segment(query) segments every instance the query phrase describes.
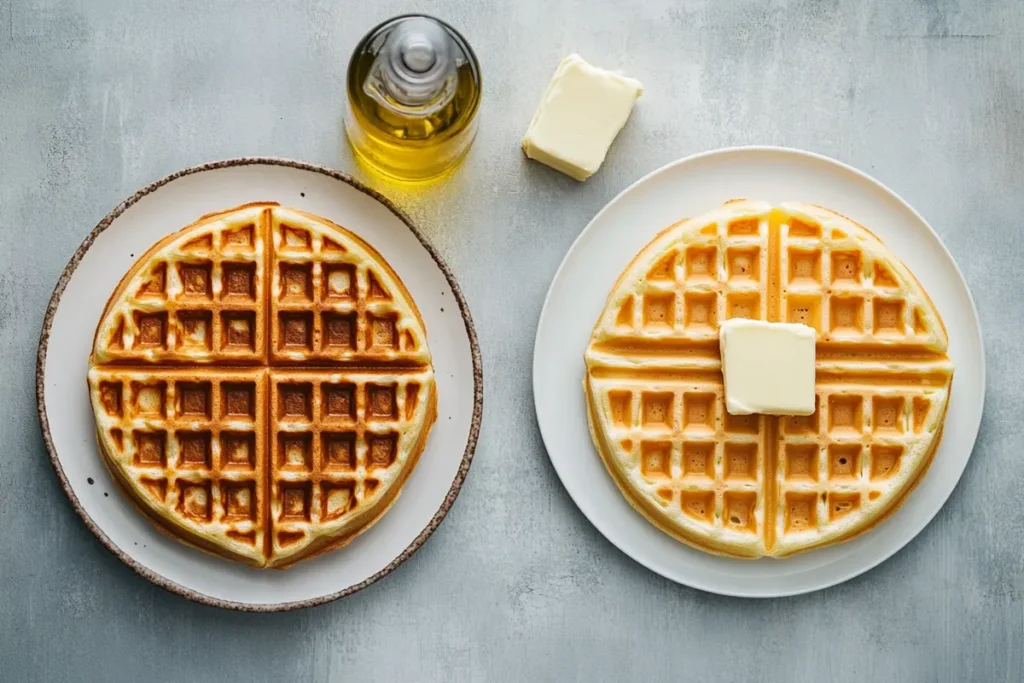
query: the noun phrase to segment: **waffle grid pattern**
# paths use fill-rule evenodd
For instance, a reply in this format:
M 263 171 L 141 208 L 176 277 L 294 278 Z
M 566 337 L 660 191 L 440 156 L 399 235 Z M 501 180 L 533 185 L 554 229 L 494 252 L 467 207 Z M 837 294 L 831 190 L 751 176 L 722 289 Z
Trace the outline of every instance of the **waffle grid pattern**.
M 890 480 L 900 471 L 902 458 L 931 437 L 925 429 L 932 421 L 931 413 L 936 396 L 927 389 L 919 387 L 887 391 L 853 390 L 849 387 L 818 384 L 815 413 L 807 417 L 780 417 L 779 498 L 782 513 L 777 521 L 777 533 L 780 537 L 816 529 L 827 523 L 836 523 L 849 514 L 885 495 Z
M 714 551 L 745 556 L 786 555 L 860 533 L 856 512 L 868 510 L 873 520 L 900 503 L 930 461 L 941 430 L 953 370 L 945 353 L 945 334 L 930 302 L 903 265 L 891 259 L 870 233 L 832 212 L 804 205 L 772 206 L 762 202 L 737 202 L 660 235 L 634 261 L 613 290 L 587 350 L 588 392 L 597 447 L 628 497 L 684 540 Z M 809 417 L 731 416 L 725 412 L 717 323 L 733 317 L 804 323 L 818 330 L 817 410 Z M 705 406 L 706 423 L 695 431 L 695 405 Z
M 734 317 L 767 319 L 767 269 L 768 228 L 767 219 L 754 216 L 722 225 L 711 224 L 690 243 L 672 251 L 647 273 L 644 290 L 625 307 L 625 315 L 618 320 L 620 329 L 640 332 L 644 339 L 654 339 L 684 332 L 688 339 L 717 344 L 719 322 Z
M 397 305 L 384 278 L 367 265 L 365 254 L 342 246 L 325 235 L 304 215 L 281 210 L 274 215 L 272 232 L 274 239 L 272 269 L 272 362 L 343 362 L 361 358 L 375 358 L 423 363 L 424 359 L 417 333 L 405 320 L 407 312 Z
M 216 222 L 193 238 L 177 238 L 178 244 L 163 258 L 128 282 L 124 305 L 102 324 L 93 355 L 98 362 L 146 360 L 245 363 L 260 363 L 266 354 L 263 345 L 263 281 L 258 276 L 264 256 L 264 241 L 259 210 L 246 210 L 228 221 Z
M 785 322 L 803 323 L 817 330 L 821 339 L 839 342 L 928 342 L 931 329 L 923 317 L 922 303 L 909 302 L 892 270 L 869 250 L 862 249 L 850 235 L 840 227 L 829 227 L 813 221 L 811 217 L 789 216 L 787 222 L 780 227 L 782 288 L 780 309 Z
M 236 371 L 220 373 L 217 378 L 197 380 L 191 371 L 170 369 L 134 371 L 95 369 L 91 374 L 93 389 L 102 408 L 99 420 L 114 446 L 119 467 L 139 489 L 139 493 L 173 509 L 192 531 L 215 529 L 232 541 L 234 552 L 262 554 L 264 528 L 260 518 L 265 478 L 264 464 L 256 455 L 264 449 L 262 432 L 258 427 L 265 413 L 262 371 Z
M 380 256 L 358 238 L 310 215 L 261 204 L 210 217 L 158 243 L 120 285 L 98 327 L 89 381 L 102 449 L 110 467 L 139 505 L 152 508 L 161 522 L 183 529 L 188 541 L 258 566 L 283 566 L 356 535 L 384 511 L 418 457 L 437 412 L 433 373 L 419 315 L 399 280 Z M 342 345 L 337 320 L 351 321 Z M 122 325 L 119 320 L 142 320 L 142 325 Z M 297 333 L 291 321 L 299 319 L 305 326 Z
M 276 534 L 275 550 L 283 550 L 290 538 L 303 538 L 310 529 L 337 520 L 377 494 L 383 484 L 390 484 L 398 474 L 395 467 L 403 441 L 417 419 L 423 420 L 424 404 L 420 397 L 430 379 L 427 373 L 420 372 L 385 378 L 370 373 L 333 378 L 295 372 L 274 374 L 271 378 L 271 484 L 274 488 L 272 518 Z
M 725 412 L 723 387 L 719 384 L 691 382 L 627 388 L 619 383 L 602 391 L 613 418 L 613 438 L 624 445 L 623 453 L 627 462 L 636 463 L 643 478 L 670 507 L 684 510 L 689 515 L 716 529 L 728 528 L 740 532 L 759 533 L 763 501 L 760 495 L 763 473 L 763 445 L 760 435 L 760 415 L 733 416 Z

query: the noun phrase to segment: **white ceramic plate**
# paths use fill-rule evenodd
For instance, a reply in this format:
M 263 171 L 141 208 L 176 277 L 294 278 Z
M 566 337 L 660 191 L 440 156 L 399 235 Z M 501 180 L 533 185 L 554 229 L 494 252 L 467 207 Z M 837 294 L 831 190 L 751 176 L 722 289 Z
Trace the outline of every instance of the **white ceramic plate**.
M 835 585 L 873 568 L 904 546 L 928 524 L 953 491 L 969 459 L 979 428 L 984 398 L 985 364 L 979 321 L 971 294 L 954 260 L 926 221 L 891 190 L 863 173 L 828 158 L 797 150 L 758 147 L 726 149 L 692 156 L 669 165 L 643 178 L 616 197 L 591 221 L 572 246 L 554 277 L 541 315 L 534 351 L 534 395 L 540 429 L 551 461 L 571 497 L 593 524 L 616 546 L 643 565 L 672 580 L 707 591 L 734 596 L 771 597 L 799 594 Z M 585 410 L 583 353 L 607 295 L 623 268 L 656 233 L 682 218 L 702 213 L 738 196 L 773 201 L 804 201 L 829 207 L 869 227 L 910 267 L 937 305 L 949 333 L 949 354 L 957 367 L 944 438 L 927 475 L 899 511 L 877 529 L 853 541 L 780 560 L 738 560 L 713 556 L 680 544 L 653 526 L 630 507 L 607 473 L 591 442 Z
M 201 602 L 240 609 L 266 611 L 313 605 L 349 594 L 385 575 L 419 548 L 445 515 L 462 485 L 475 447 L 482 408 L 482 380 L 479 350 L 468 309 L 450 270 L 405 217 L 379 196 L 340 173 L 303 163 L 272 159 L 240 159 L 208 164 L 179 172 L 144 189 L 117 208 L 90 235 L 64 271 L 48 309 L 41 340 L 37 376 L 37 397 L 44 436 L 60 480 L 76 509 L 106 546 L 136 571 L 164 587 Z M 439 416 L 418 464 L 394 506 L 371 529 L 344 548 L 300 564 L 287 571 L 258 570 L 186 547 L 157 531 L 119 492 L 97 453 L 94 424 L 86 384 L 87 361 L 96 324 L 111 293 L 133 261 L 159 239 L 208 213 L 254 201 L 273 201 L 320 215 L 351 229 L 376 248 L 400 275 L 424 317 L 436 375 Z

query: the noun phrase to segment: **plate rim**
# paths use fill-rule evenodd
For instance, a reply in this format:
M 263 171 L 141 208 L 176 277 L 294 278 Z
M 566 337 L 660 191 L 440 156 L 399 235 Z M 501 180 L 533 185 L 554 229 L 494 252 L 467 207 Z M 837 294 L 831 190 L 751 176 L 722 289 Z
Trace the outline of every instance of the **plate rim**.
M 532 383 L 535 416 L 545 451 L 563 487 L 580 512 L 601 535 L 618 550 L 648 570 L 675 583 L 708 593 L 738 598 L 768 599 L 798 596 L 837 586 L 870 571 L 886 561 L 918 537 L 944 507 L 960 483 L 977 443 L 986 400 L 987 364 L 983 333 L 975 299 L 959 265 L 939 235 L 927 220 L 900 195 L 884 183 L 863 171 L 831 157 L 803 149 L 772 145 L 739 145 L 712 149 L 688 155 L 658 167 L 627 186 L 610 200 L 592 217 L 573 241 L 551 279 L 541 310 L 534 340 Z M 622 547 L 608 535 L 603 524 L 586 512 L 565 482 L 565 475 L 548 448 L 545 430 L 537 399 L 541 394 L 537 384 L 543 380 L 538 374 L 541 335 L 547 316 L 552 293 L 570 258 L 578 248 L 582 239 L 602 216 L 627 195 L 654 178 L 675 168 L 710 157 L 738 153 L 770 153 L 802 157 L 818 163 L 829 164 L 854 175 L 891 197 L 929 231 L 948 258 L 969 300 L 969 314 L 974 322 L 980 358 L 980 374 L 981 388 L 977 423 L 974 428 L 969 450 L 950 490 L 943 500 L 908 539 L 862 567 L 838 573 L 832 580 L 800 588 L 770 592 L 760 592 L 714 588 L 705 582 L 679 578 L 668 574 L 630 550 Z
M 479 341 L 468 304 L 454 275 L 444 259 L 406 213 L 384 195 L 344 172 L 313 163 L 275 156 L 245 156 L 216 160 L 183 168 L 148 184 L 117 205 L 89 232 L 61 272 L 46 309 L 42 324 L 36 358 L 35 381 L 36 407 L 45 446 L 62 489 L 77 514 L 107 550 L 137 574 L 168 591 L 200 604 L 246 612 L 281 612 L 320 605 L 340 599 L 366 588 L 393 571 L 418 551 L 446 517 L 463 486 L 478 443 L 483 413 L 483 370 Z M 183 177 L 226 168 L 258 165 L 283 167 L 320 174 L 344 183 L 382 204 L 410 230 L 444 275 L 453 293 L 466 329 L 471 353 L 474 386 L 473 409 L 467 441 L 456 475 L 440 506 L 426 525 L 405 549 L 383 568 L 362 581 L 335 592 L 309 599 L 277 603 L 249 603 L 215 598 L 171 580 L 133 558 L 114 543 L 86 512 L 65 473 L 53 441 L 46 409 L 45 370 L 50 333 L 55 315 L 67 286 L 78 266 L 99 235 L 129 208 L 146 196 L 166 185 Z

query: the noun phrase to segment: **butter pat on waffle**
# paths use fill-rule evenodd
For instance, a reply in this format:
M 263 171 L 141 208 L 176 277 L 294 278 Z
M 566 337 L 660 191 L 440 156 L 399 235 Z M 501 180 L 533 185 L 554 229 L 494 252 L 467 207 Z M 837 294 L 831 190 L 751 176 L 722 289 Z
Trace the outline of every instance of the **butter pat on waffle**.
M 585 355 L 588 416 L 595 445 L 608 470 L 628 501 L 654 524 L 677 539 L 708 552 L 744 558 L 781 557 L 847 540 L 874 527 L 900 506 L 928 468 L 940 441 L 953 374 L 945 330 L 933 303 L 907 268 L 869 230 L 830 210 L 804 204 L 736 200 L 706 214 L 669 227 L 646 246 L 620 276 L 595 327 Z M 807 416 L 731 415 L 726 410 L 719 339 L 721 322 L 735 318 L 805 324 L 815 331 L 814 411 Z
M 781 415 L 810 415 L 814 410 L 815 344 L 816 334 L 814 328 L 798 323 L 768 322 L 743 318 L 732 318 L 720 324 L 720 348 L 727 412 L 733 415 L 747 415 L 758 413 Z
M 206 217 L 159 242 L 136 262 L 115 290 L 98 325 L 90 360 L 89 385 L 102 459 L 133 503 L 164 532 L 198 548 L 258 567 L 283 567 L 343 545 L 374 523 L 395 500 L 421 454 L 438 411 L 434 377 L 422 319 L 403 283 L 377 251 L 347 230 L 316 216 L 266 203 L 250 205 Z

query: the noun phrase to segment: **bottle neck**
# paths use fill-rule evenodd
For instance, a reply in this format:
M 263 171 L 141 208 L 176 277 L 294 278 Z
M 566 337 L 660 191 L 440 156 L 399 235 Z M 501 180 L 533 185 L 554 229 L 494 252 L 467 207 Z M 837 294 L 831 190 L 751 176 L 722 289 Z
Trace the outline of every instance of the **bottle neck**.
M 385 38 L 364 83 L 365 92 L 383 106 L 405 116 L 414 117 L 430 116 L 445 107 L 455 95 L 457 84 L 457 47 L 443 27 L 437 21 L 424 17 L 411 17 L 397 24 Z

